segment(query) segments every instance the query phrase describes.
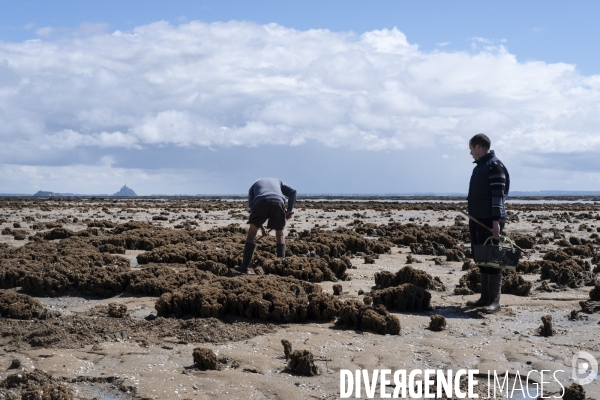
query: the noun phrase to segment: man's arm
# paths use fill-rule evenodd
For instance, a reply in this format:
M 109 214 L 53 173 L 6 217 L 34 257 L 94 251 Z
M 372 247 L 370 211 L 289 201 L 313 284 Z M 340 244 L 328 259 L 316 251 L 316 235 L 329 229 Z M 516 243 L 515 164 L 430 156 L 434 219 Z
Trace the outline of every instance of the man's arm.
M 288 202 L 287 211 L 289 214 L 293 209 L 295 205 L 296 201 L 297 193 L 295 189 L 290 186 L 287 185 L 283 182 L 281 182 L 281 190 L 284 195 L 288 198 Z
M 252 205 L 254 201 L 254 195 L 253 188 L 252 186 L 249 190 L 248 195 L 248 203 L 250 211 L 251 214 L 252 212 Z
M 500 163 L 496 162 L 490 166 L 489 180 L 492 197 L 492 205 L 493 234 L 495 239 L 499 240 L 500 230 L 500 226 L 499 221 L 504 211 L 504 196 L 507 177 L 503 167 Z

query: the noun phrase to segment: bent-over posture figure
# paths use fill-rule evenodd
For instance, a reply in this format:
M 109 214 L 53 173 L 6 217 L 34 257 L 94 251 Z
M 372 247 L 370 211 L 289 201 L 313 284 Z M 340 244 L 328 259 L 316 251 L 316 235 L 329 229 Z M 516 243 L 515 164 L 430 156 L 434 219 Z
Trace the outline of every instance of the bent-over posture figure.
M 249 227 L 243 253 L 243 258 L 242 265 L 235 267 L 235 270 L 242 273 L 247 273 L 256 245 L 255 240 L 258 229 L 261 229 L 263 235 L 267 234 L 263 224 L 268 220 L 267 228 L 276 230 L 277 250 L 277 257 L 285 257 L 285 240 L 284 229 L 287 219 L 290 219 L 293 214 L 293 209 L 296 202 L 296 190 L 278 179 L 272 178 L 260 178 L 249 188 L 248 201 L 250 210 Z M 288 199 L 286 211 L 285 206 L 286 197 Z
M 472 137 L 469 143 L 470 152 L 477 164 L 473 170 L 469 185 L 468 200 L 468 213 L 485 225 L 492 229 L 493 233 L 491 233 L 470 219 L 469 224 L 472 254 L 474 254 L 474 245 L 483 244 L 488 237 L 493 236 L 495 240 L 499 240 L 506 220 L 505 201 L 509 192 L 510 178 L 507 169 L 495 155 L 494 151 L 490 150 L 491 142 L 487 136 L 481 133 Z M 466 306 L 475 307 L 485 307 L 484 312 L 493 313 L 500 310 L 500 300 L 502 281 L 502 270 L 497 268 L 480 266 L 481 284 L 481 297 L 476 301 L 468 301 Z

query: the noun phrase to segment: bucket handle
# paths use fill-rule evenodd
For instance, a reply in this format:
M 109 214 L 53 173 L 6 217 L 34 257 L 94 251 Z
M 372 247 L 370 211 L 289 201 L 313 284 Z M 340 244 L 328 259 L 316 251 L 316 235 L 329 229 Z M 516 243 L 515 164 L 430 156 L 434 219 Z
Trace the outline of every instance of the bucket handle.
M 505 247 L 507 243 L 514 254 L 515 251 L 515 243 L 509 238 L 505 236 L 500 236 L 501 239 L 499 244 L 499 248 L 501 249 Z M 491 236 L 487 238 L 483 244 L 484 245 L 488 245 L 488 242 L 493 239 L 493 236 Z

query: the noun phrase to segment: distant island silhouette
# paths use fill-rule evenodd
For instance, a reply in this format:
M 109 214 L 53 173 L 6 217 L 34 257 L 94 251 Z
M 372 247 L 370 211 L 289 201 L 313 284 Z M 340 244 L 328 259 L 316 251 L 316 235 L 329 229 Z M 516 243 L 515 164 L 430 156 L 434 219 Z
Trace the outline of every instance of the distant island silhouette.
M 137 196 L 137 194 L 130 188 L 126 186 L 126 184 L 116 193 L 112 195 L 115 196 Z
M 37 192 L 32 196 L 43 197 L 53 197 L 62 196 L 62 194 L 48 191 L 43 191 L 41 190 Z

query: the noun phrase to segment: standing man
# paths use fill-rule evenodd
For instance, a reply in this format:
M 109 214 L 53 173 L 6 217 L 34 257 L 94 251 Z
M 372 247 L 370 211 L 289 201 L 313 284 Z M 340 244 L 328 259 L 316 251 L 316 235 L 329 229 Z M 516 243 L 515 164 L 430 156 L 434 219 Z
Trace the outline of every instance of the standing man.
M 468 214 L 493 230 L 492 234 L 470 219 L 469 224 L 472 254 L 474 254 L 474 245 L 483 244 L 491 235 L 498 242 L 506 220 L 505 202 L 509 191 L 510 181 L 509 173 L 504 165 L 495 155 L 494 151 L 490 150 L 491 141 L 485 134 L 479 133 L 471 138 L 469 142 L 470 153 L 474 159 L 475 166 L 470 180 L 468 196 Z M 485 307 L 484 312 L 489 313 L 494 313 L 500 310 L 500 300 L 502 281 L 502 270 L 497 268 L 480 266 L 481 284 L 481 297 L 476 301 L 468 301 L 466 306 L 475 307 Z
M 264 222 L 268 220 L 267 228 L 276 230 L 277 249 L 276 247 L 277 257 L 285 257 L 285 236 L 283 230 L 285 226 L 286 220 L 291 218 L 293 214 L 293 208 L 296 202 L 296 190 L 278 179 L 272 178 L 261 178 L 254 183 L 249 190 L 249 196 L 248 201 L 250 209 L 250 215 L 248 223 L 250 224 L 244 248 L 242 265 L 233 268 L 240 273 L 247 273 L 256 245 L 255 238 L 259 228 L 261 229 L 263 235 L 268 234 L 263 226 Z M 288 199 L 287 212 L 284 207 L 286 198 Z

